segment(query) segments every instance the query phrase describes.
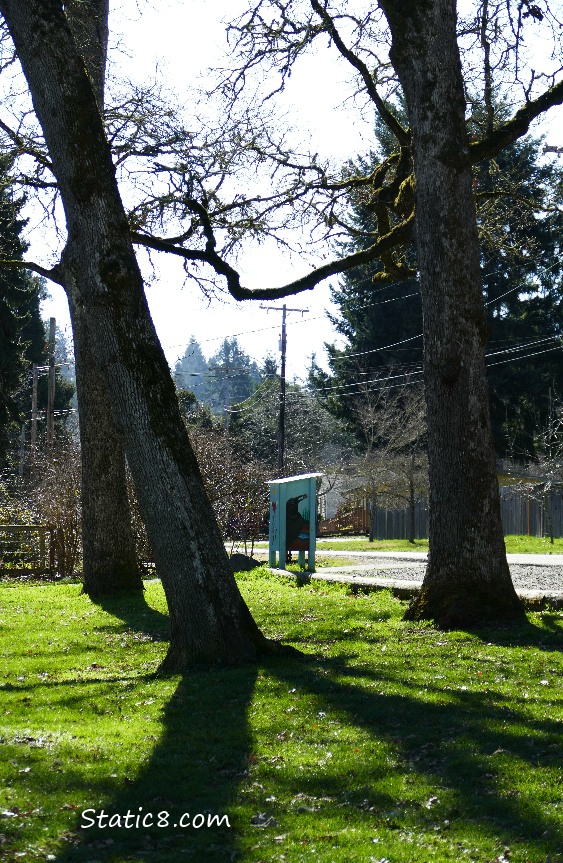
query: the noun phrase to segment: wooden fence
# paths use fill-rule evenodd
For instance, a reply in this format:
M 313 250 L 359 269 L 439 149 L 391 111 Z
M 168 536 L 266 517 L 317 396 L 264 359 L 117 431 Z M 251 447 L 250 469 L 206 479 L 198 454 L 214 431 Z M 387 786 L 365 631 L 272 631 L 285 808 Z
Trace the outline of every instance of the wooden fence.
M 512 534 L 518 535 L 549 536 L 552 529 L 554 537 L 563 537 L 563 491 L 553 491 L 542 499 L 536 499 L 508 487 L 502 487 L 500 497 L 502 522 L 505 535 Z M 368 534 L 370 512 L 364 505 L 341 511 L 332 519 L 319 522 L 319 535 L 340 534 Z M 409 513 L 407 509 L 378 509 L 374 517 L 374 539 L 406 539 L 408 534 Z M 419 539 L 428 537 L 428 502 L 424 499 L 417 502 L 415 506 L 415 538 Z
M 563 537 L 563 491 L 553 491 L 545 496 L 536 498 L 513 491 L 508 487 L 501 489 L 501 512 L 505 534 L 528 535 L 540 537 L 545 536 L 550 536 L 553 529 L 553 537 Z
M 53 531 L 50 527 L 43 525 L 20 525 L 0 524 L 0 575 L 10 574 L 14 576 L 30 574 L 52 574 L 55 568 L 54 553 Z

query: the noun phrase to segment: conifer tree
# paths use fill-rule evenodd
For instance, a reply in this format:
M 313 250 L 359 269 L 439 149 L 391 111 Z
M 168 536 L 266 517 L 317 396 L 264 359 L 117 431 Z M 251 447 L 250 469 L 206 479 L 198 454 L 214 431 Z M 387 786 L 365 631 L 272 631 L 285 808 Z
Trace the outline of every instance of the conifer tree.
M 31 409 L 31 385 L 29 374 L 33 362 L 41 363 L 45 358 L 45 333 L 40 314 L 40 301 L 43 288 L 40 280 L 23 269 L 0 268 L 0 466 L 5 463 L 10 450 L 14 447 L 21 423 Z M 10 260 L 22 260 L 27 249 L 22 233 L 26 223 L 20 214 L 25 200 L 15 197 L 10 187 L 9 163 L 5 157 L 0 157 L 0 257 Z
M 476 167 L 474 186 L 478 207 L 484 294 L 488 331 L 488 374 L 491 396 L 492 425 L 497 455 L 524 458 L 534 457 L 537 426 L 545 412 L 550 389 L 563 390 L 563 368 L 560 355 L 563 305 L 563 258 L 561 251 L 563 212 L 560 207 L 563 171 L 554 163 L 540 162 L 541 142 L 529 136 L 507 147 L 494 159 Z M 335 329 L 349 341 L 345 350 L 328 345 L 331 375 L 323 375 L 317 367 L 311 375 L 326 406 L 336 415 L 348 420 L 360 438 L 362 433 L 352 408 L 363 387 L 389 369 L 397 386 L 402 381 L 398 374 L 408 373 L 413 381 L 421 378 L 422 346 L 422 310 L 417 280 L 411 279 L 374 288 L 373 277 L 376 267 L 364 266 L 347 273 L 332 293 L 340 314 L 332 317 Z M 357 198 L 350 201 L 358 238 L 349 244 L 352 252 L 369 244 L 375 218 L 367 201 Z M 473 125 L 478 126 L 480 113 L 476 112 Z M 387 142 L 383 135 L 382 148 L 385 152 Z M 364 170 L 371 161 L 361 160 Z

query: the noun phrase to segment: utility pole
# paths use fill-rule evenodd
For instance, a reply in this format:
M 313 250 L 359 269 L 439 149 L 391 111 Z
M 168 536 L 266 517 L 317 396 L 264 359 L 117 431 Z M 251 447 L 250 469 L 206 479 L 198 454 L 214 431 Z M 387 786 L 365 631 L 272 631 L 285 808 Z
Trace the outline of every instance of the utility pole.
M 56 320 L 52 317 L 49 322 L 48 356 L 49 360 L 48 394 L 47 413 L 47 448 L 49 453 L 52 452 L 54 437 L 54 410 L 55 388 L 55 338 Z
M 32 388 L 32 401 L 31 424 L 31 436 L 30 440 L 31 448 L 31 462 L 34 463 L 36 455 L 37 445 L 38 395 L 38 366 L 35 362 L 33 365 Z
M 278 476 L 283 477 L 285 461 L 285 421 L 286 399 L 286 365 L 287 343 L 287 330 L 286 321 L 288 312 L 299 312 L 303 315 L 309 312 L 309 309 L 304 309 L 288 308 L 285 303 L 281 308 L 274 306 L 265 306 L 261 305 L 260 308 L 268 310 L 282 311 L 282 327 L 279 348 L 281 355 L 280 382 L 279 405 L 278 436 L 278 455 L 277 464 Z
M 20 439 L 19 460 L 18 474 L 20 479 L 22 479 L 24 474 L 25 448 L 25 424 L 22 424 L 21 427 Z
M 278 435 L 278 476 L 282 476 L 284 472 L 285 454 L 285 420 L 286 398 L 286 363 L 287 341 L 287 330 L 286 325 L 287 309 L 285 303 L 282 308 L 282 325 L 280 345 L 281 356 L 280 379 L 279 410 Z

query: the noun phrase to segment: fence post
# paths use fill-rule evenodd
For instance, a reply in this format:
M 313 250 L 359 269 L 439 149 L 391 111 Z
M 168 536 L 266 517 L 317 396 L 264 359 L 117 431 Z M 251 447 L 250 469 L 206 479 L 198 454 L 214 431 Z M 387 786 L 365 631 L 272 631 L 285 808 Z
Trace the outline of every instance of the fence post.
M 45 550 L 46 552 L 45 543 L 45 529 L 40 527 L 39 532 L 39 545 L 40 569 L 45 571 L 46 567 L 46 563 Z

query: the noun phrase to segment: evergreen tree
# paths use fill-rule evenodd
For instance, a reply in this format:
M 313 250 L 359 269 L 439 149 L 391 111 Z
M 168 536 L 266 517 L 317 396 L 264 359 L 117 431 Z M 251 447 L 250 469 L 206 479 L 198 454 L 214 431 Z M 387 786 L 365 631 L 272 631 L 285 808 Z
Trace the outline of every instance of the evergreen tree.
M 209 360 L 203 400 L 217 414 L 222 414 L 225 408 L 231 405 L 245 400 L 251 395 L 260 380 L 260 374 L 257 364 L 243 351 L 235 337 L 224 339 L 217 351 Z
M 264 358 L 260 367 L 260 375 L 261 379 L 274 378 L 278 375 L 278 362 L 275 356 L 269 352 Z
M 265 359 L 263 369 L 244 352 L 235 337 L 224 339 L 215 353 L 207 361 L 195 337 L 191 336 L 183 356 L 175 364 L 173 376 L 178 391 L 189 390 L 196 398 L 197 402 L 219 416 L 223 415 L 225 407 L 247 399 L 252 393 L 262 378 L 275 373 L 276 369 L 275 362 L 270 356 Z
M 206 378 L 208 371 L 208 363 L 196 338 L 192 335 L 190 338 L 184 354 L 176 363 L 174 368 L 173 377 L 175 383 L 178 390 L 188 390 L 194 394 L 199 401 L 203 401 L 206 388 Z
M 518 458 L 536 456 L 536 440 L 539 427 L 546 418 L 550 388 L 561 391 L 563 384 L 563 365 L 561 361 L 561 337 L 563 333 L 563 192 L 562 183 L 563 173 L 556 163 L 539 164 L 540 142 L 531 138 L 525 138 L 500 153 L 494 163 L 487 162 L 479 166 L 475 180 L 477 197 L 482 196 L 485 203 L 480 209 L 484 295 L 489 332 L 488 357 L 488 376 L 491 393 L 491 419 L 498 453 Z M 500 185 L 507 189 L 508 196 L 494 196 L 494 189 Z
M 562 172 L 556 164 L 539 164 L 540 142 L 528 136 L 505 149 L 494 162 L 482 163 L 475 172 L 475 190 L 479 211 L 484 292 L 489 332 L 488 367 L 494 437 L 498 454 L 533 458 L 538 417 L 545 412 L 550 385 L 560 392 L 563 388 L 563 368 L 560 351 L 563 319 L 562 192 Z M 336 329 L 349 343 L 343 351 L 327 344 L 331 374 L 326 376 L 317 366 L 311 370 L 311 378 L 328 409 L 338 416 L 346 419 L 360 439 L 363 435 L 352 408 L 367 387 L 386 369 L 393 378 L 389 385 L 401 385 L 403 372 L 420 379 L 422 348 L 422 315 L 420 297 L 415 278 L 373 289 L 374 268 L 365 267 L 346 274 L 332 296 L 341 313 L 331 319 Z M 352 199 L 352 213 L 357 235 L 349 250 L 356 250 L 370 244 L 376 220 L 367 200 Z M 473 123 L 477 126 L 480 119 L 477 112 Z M 373 155 L 363 166 L 375 161 Z
M 29 372 L 33 362 L 41 363 L 45 358 L 45 334 L 40 315 L 39 303 L 44 290 L 41 280 L 22 269 L 0 268 L 0 465 L 5 463 L 10 450 L 15 447 L 20 425 L 24 418 L 28 419 L 31 405 L 31 383 Z M 0 157 L 0 256 L 6 260 L 21 261 L 28 247 L 21 234 L 27 222 L 20 215 L 25 200 L 15 198 L 10 187 L 9 162 L 5 157 Z

